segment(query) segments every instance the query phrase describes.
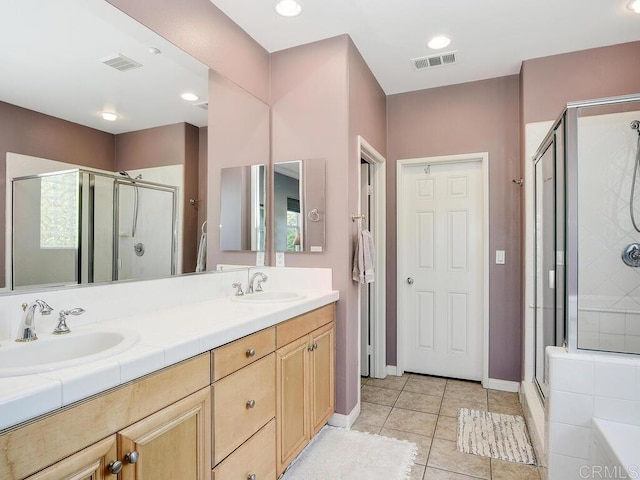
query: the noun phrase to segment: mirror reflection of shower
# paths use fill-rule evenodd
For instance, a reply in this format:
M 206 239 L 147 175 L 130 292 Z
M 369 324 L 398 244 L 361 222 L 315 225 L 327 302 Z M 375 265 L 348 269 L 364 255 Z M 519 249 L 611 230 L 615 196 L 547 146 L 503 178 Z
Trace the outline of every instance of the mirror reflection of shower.
M 135 180 L 139 180 L 142 179 L 142 174 L 138 174 L 135 178 L 132 178 L 130 174 L 126 171 L 119 171 L 119 174 L 128 178 L 131 179 L 134 186 L 134 199 L 133 212 L 131 233 L 131 237 L 135 238 L 137 227 L 138 220 L 139 202 L 139 190 L 136 184 Z
M 640 166 L 640 120 L 633 120 L 630 124 L 630 128 L 637 131 L 638 135 L 635 158 L 629 205 L 631 222 L 635 230 L 640 233 L 640 227 L 639 227 L 635 217 L 634 201 L 636 184 L 639 166 Z M 640 267 L 640 243 L 633 243 L 626 246 L 623 250 L 621 256 L 622 259 L 625 264 L 632 267 Z

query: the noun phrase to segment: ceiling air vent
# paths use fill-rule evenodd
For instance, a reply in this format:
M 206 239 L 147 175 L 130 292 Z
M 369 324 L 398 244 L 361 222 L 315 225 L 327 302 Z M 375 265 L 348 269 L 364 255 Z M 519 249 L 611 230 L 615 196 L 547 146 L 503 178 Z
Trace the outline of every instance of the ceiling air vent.
M 204 110 L 208 110 L 208 101 L 204 101 L 206 102 L 202 102 L 193 104 L 193 106 L 200 108 Z
M 137 68 L 142 67 L 142 64 L 139 63 L 121 54 L 116 54 L 104 58 L 100 60 L 105 64 L 119 71 L 124 72 Z
M 424 57 L 420 57 L 411 59 L 414 70 L 421 70 L 432 67 L 435 67 L 453 64 L 456 62 L 456 51 L 452 52 L 444 53 L 443 54 Z

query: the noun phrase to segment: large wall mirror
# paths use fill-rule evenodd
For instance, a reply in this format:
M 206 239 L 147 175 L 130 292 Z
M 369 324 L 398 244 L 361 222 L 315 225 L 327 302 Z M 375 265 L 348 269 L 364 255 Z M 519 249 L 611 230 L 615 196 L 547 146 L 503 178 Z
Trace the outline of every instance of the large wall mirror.
M 206 162 L 208 74 L 209 68 L 103 0 L 5 0 L 0 3 L 0 62 L 4 74 L 0 75 L 0 190 L 0 219 L 4 234 L 0 238 L 0 290 L 114 280 L 150 278 L 195 271 L 200 227 L 197 210 L 199 165 Z M 88 255 L 89 249 L 105 249 L 98 263 Z M 102 112 L 115 114 L 115 120 L 103 119 Z M 64 259 L 65 269 L 57 264 Z
M 252 165 L 240 167 L 230 167 L 221 169 L 220 203 L 220 250 L 225 251 L 265 251 L 266 215 L 265 205 L 266 199 L 266 170 L 265 165 Z
M 325 163 L 324 159 L 307 159 L 275 163 L 273 180 L 274 184 L 274 246 L 276 252 L 323 252 L 325 248 Z

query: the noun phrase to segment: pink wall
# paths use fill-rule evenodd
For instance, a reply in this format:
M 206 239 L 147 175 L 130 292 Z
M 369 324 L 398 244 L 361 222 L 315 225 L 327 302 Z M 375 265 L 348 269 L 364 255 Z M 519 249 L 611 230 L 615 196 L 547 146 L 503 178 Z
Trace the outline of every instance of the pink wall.
M 208 187 L 207 200 L 208 235 L 207 240 L 207 269 L 212 270 L 218 264 L 255 265 L 256 257 L 255 252 L 220 251 L 220 231 L 217 227 L 220 223 L 220 185 L 222 168 L 260 164 L 269 165 L 269 106 L 247 92 L 220 74 L 210 70 L 209 76 L 208 149 L 207 183 Z
M 349 414 L 357 402 L 359 383 L 358 356 L 358 308 L 357 285 L 350 279 L 353 238 L 355 231 L 349 215 L 357 210 L 358 170 L 357 134 L 361 134 L 380 152 L 385 152 L 385 96 L 349 38 L 345 35 L 274 53 L 271 60 L 272 104 L 272 161 L 277 162 L 305 159 L 324 158 L 326 163 L 326 241 L 324 253 L 286 254 L 287 266 L 328 267 L 333 268 L 333 286 L 341 292 L 336 312 L 337 323 L 336 411 L 341 414 Z
M 389 96 L 387 100 L 388 135 L 387 198 L 387 361 L 391 366 L 396 363 L 397 328 L 396 267 L 396 162 L 401 159 L 478 152 L 489 152 L 489 249 L 490 253 L 489 280 L 490 295 L 489 302 L 489 378 L 519 381 L 521 373 L 521 276 L 520 188 L 511 181 L 520 177 L 519 80 L 517 75 L 474 82 Z M 497 249 L 506 250 L 507 265 L 495 265 L 493 258 Z
M 110 3 L 151 29 L 208 66 L 231 80 L 265 102 L 269 103 L 269 54 L 243 30 L 208 0 L 157 0 L 149 1 L 127 0 L 106 0 Z
M 522 86 L 522 116 L 523 124 L 541 121 L 554 120 L 558 117 L 568 102 L 604 97 L 640 93 L 640 41 L 534 59 L 524 61 L 521 68 Z

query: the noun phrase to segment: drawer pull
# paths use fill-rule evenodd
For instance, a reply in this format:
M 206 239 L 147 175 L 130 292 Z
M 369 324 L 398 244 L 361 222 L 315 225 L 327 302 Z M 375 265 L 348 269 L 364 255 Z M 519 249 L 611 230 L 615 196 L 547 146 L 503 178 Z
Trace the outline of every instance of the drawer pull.
M 123 464 L 121 461 L 117 460 L 118 461 L 110 462 L 107 466 L 107 470 L 112 474 L 117 475 L 123 468 Z
M 251 474 L 247 476 L 247 480 L 256 480 L 256 475 L 252 473 L 253 474 Z
M 255 400 L 248 400 L 246 404 L 247 408 L 254 408 L 256 404 Z
M 256 350 L 252 348 L 249 348 L 246 352 L 246 356 L 249 357 L 251 357 L 255 356 Z
M 308 351 L 311 351 L 309 352 L 316 350 L 318 348 L 318 344 L 316 343 L 312 344 L 312 345 L 308 347 Z
M 127 453 L 124 457 L 124 460 L 131 464 L 135 464 L 138 461 L 139 457 L 139 453 L 136 451 L 135 451 Z

